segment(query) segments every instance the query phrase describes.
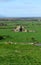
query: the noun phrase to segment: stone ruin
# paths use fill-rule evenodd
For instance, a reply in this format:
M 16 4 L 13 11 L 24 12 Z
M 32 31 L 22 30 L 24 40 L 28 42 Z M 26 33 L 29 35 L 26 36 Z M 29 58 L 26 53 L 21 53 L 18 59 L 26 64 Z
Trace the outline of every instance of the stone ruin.
M 25 27 L 20 25 L 18 26 L 16 26 L 15 29 L 14 29 L 11 31 L 18 32 L 37 32 L 34 30 L 29 30 L 25 29 Z
M 22 26 L 17 26 L 14 30 L 14 32 L 27 32 L 27 30 Z

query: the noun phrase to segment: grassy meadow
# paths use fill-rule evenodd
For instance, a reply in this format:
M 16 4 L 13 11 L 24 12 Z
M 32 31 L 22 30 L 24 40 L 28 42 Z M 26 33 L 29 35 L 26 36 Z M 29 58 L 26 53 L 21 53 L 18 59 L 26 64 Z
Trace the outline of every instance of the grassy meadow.
M 41 46 L 37 46 L 28 44 L 29 43 L 36 43 L 34 42 L 38 43 L 37 42 L 41 43 L 41 20 L 40 22 L 38 21 L 24 21 L 26 20 L 22 21 L 20 20 L 18 21 L 0 21 L 0 25 L 1 23 L 8 24 L 5 26 L 0 26 L 0 36 L 3 36 L 5 38 L 1 40 L 0 41 L 0 65 L 41 65 Z M 14 32 L 13 30 L 17 25 L 21 25 L 25 27 L 25 29 L 29 30 L 33 30 L 36 32 Z M 9 41 L 13 43 L 14 44 L 5 44 L 9 42 Z

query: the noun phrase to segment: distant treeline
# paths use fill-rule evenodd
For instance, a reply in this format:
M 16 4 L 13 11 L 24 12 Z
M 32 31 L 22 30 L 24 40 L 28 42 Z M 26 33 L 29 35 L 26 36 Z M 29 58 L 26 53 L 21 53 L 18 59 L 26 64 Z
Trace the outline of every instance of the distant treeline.
M 31 21 L 41 21 L 41 18 L 0 18 L 0 21 L 16 21 L 20 20 Z

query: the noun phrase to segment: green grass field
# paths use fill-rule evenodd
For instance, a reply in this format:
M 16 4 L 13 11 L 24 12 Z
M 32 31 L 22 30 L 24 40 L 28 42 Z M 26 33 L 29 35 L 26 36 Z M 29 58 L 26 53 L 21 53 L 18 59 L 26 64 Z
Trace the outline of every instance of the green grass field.
M 29 21 L 31 22 L 25 21 L 14 21 L 16 22 L 12 21 L 14 22 L 8 21 L 10 22 L 6 21 L 8 22 L 4 22 L 0 21 L 0 23 L 3 23 L 8 25 L 6 26 L 0 26 L 0 36 L 10 36 L 5 38 L 1 40 L 0 41 L 0 65 L 41 65 L 41 46 L 37 46 L 28 44 L 28 43 L 32 43 L 37 42 L 41 43 L 41 20 L 40 22 L 36 21 L 38 22 L 34 21 Z M 15 32 L 11 30 L 13 29 L 18 25 L 22 25 L 28 30 L 34 30 L 37 32 Z M 10 41 L 14 43 L 12 44 L 5 44 L 5 42 L 9 42 Z M 34 39 L 35 40 L 32 39 L 33 37 Z M 16 44 L 15 45 L 15 43 L 16 43 Z
M 0 65 L 41 65 L 41 47 L 37 47 L 32 45 L 24 45 L 18 44 L 14 45 L 16 44 L 10 45 L 9 44 L 7 45 L 1 44 L 0 47 Z

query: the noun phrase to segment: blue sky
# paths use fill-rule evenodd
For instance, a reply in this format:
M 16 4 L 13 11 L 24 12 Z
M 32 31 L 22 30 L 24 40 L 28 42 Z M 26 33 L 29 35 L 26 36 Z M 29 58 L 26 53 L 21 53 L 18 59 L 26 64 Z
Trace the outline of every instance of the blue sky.
M 0 0 L 0 15 L 8 17 L 37 17 L 35 16 L 40 17 L 41 17 L 41 0 Z

